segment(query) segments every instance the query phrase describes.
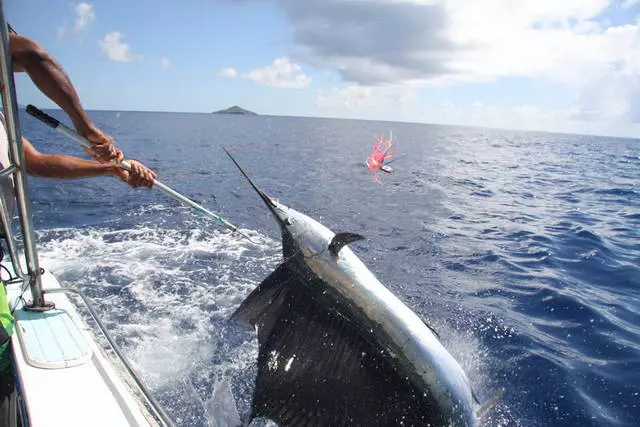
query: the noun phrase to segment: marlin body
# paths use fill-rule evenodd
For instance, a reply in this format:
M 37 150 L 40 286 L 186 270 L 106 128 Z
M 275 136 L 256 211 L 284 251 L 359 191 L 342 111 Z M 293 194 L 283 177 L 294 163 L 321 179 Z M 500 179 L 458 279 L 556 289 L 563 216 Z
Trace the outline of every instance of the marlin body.
M 250 294 L 231 318 L 256 329 L 259 343 L 258 369 L 251 418 L 266 417 L 283 426 L 313 425 L 322 426 L 355 425 L 476 426 L 475 403 L 467 376 L 430 328 L 379 281 L 354 253 L 344 245 L 363 237 L 349 233 L 335 233 L 311 218 L 272 199 L 254 185 L 246 174 L 240 169 L 274 215 L 282 231 L 284 262 Z

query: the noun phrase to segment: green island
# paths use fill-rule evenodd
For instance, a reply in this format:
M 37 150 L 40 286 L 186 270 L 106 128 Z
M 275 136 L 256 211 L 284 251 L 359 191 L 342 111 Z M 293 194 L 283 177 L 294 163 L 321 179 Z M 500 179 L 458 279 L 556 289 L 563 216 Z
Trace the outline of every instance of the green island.
M 232 106 L 232 107 L 222 110 L 213 112 L 213 114 L 227 114 L 246 115 L 257 115 L 257 114 L 251 111 L 245 109 L 238 106 Z

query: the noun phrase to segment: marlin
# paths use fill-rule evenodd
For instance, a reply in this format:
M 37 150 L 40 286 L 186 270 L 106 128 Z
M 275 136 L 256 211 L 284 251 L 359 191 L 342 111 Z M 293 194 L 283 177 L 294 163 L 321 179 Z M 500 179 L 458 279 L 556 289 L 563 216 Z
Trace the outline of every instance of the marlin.
M 347 245 L 364 237 L 353 233 L 335 233 L 313 219 L 282 204 L 259 189 L 225 148 L 228 155 L 264 202 L 280 226 L 284 261 L 242 303 L 230 319 L 256 329 L 259 346 L 257 373 L 250 418 L 268 418 L 282 426 L 400 425 L 411 426 L 477 426 L 477 401 L 473 395 L 468 378 L 461 367 L 440 342 L 436 333 L 379 281 Z

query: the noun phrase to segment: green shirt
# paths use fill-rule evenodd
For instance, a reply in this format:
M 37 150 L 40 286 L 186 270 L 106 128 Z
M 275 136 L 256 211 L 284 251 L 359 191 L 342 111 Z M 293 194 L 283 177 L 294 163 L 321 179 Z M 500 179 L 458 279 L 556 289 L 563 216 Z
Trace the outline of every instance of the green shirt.
M 6 369 L 11 363 L 11 353 L 9 349 L 10 344 L 15 322 L 15 319 L 11 313 L 9 304 L 7 299 L 6 290 L 4 283 L 0 281 L 0 372 Z

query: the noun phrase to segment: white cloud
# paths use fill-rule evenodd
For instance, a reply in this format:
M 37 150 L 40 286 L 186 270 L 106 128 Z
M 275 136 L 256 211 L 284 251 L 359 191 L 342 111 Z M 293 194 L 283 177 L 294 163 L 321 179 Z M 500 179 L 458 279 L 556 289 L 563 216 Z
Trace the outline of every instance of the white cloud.
M 444 78 L 463 81 L 482 80 L 516 72 L 528 74 L 538 72 L 553 63 L 556 58 L 546 59 L 542 54 L 554 35 L 553 30 L 571 29 L 572 25 L 579 23 L 584 31 L 588 21 L 597 16 L 609 6 L 613 0 L 431 0 L 427 1 L 407 0 L 343 1 L 307 0 L 303 2 L 287 0 L 266 0 L 280 5 L 293 25 L 294 55 L 317 67 L 336 70 L 345 81 L 365 85 L 394 84 L 417 80 L 430 81 Z M 519 60 L 528 53 L 526 49 L 535 44 L 539 46 L 534 53 L 535 60 L 527 60 L 523 66 L 497 54 L 517 54 Z M 496 59 L 500 66 L 509 61 L 509 67 L 504 70 L 495 65 Z M 474 71 L 477 64 L 481 64 L 481 72 Z M 544 63 L 536 65 L 542 57 Z M 531 63 L 536 66 L 529 72 Z
M 640 0 L 529 0 L 386 0 L 345 2 L 320 0 L 295 1 L 287 0 L 264 0 L 281 6 L 293 27 L 293 58 L 305 60 L 317 68 L 332 70 L 347 83 L 373 87 L 391 85 L 421 86 L 425 88 L 460 85 L 476 82 L 490 82 L 506 77 L 521 77 L 548 80 L 562 85 L 574 94 L 576 102 L 572 115 L 562 115 L 567 120 L 578 111 L 583 119 L 612 122 L 640 121 L 640 21 L 626 16 L 629 23 L 613 25 L 601 16 L 609 9 L 620 6 L 629 7 Z
M 86 31 L 95 19 L 96 15 L 92 4 L 81 2 L 73 6 L 74 13 L 75 15 L 73 28 L 68 28 L 67 22 L 57 27 L 56 34 L 57 40 L 61 40 L 65 35 L 70 33 L 73 34 L 80 35 Z
M 640 2 L 640 0 L 624 0 L 622 4 L 621 5 L 622 8 L 627 9 L 632 7 L 639 2 Z
M 400 121 L 426 121 L 425 116 L 419 113 L 420 107 L 419 88 L 403 86 L 395 86 L 375 87 L 356 85 L 351 85 L 341 88 L 333 88 L 329 90 L 317 90 L 315 104 L 318 109 L 317 114 L 324 116 L 363 119 L 370 119 Z
M 525 1 L 490 0 L 469 3 L 463 0 L 451 0 L 447 3 L 449 10 L 450 24 L 447 37 L 463 49 L 454 53 L 447 62 L 452 72 L 446 78 L 464 80 L 489 80 L 505 76 L 548 77 L 566 80 L 566 72 L 572 70 L 569 80 L 582 74 L 581 67 L 612 64 L 626 59 L 628 48 L 637 49 L 640 45 L 635 37 L 626 37 L 619 32 L 637 31 L 636 25 L 613 27 L 603 30 L 592 19 L 609 6 L 611 0 Z
M 223 69 L 218 72 L 218 76 L 222 77 L 226 77 L 233 78 L 237 76 L 237 71 L 233 68 L 229 67 Z
M 624 136 L 636 136 L 640 130 L 640 124 L 621 124 L 598 120 L 594 121 L 575 108 L 543 110 L 536 106 L 523 104 L 507 107 L 500 107 L 485 105 L 481 107 L 470 105 L 457 105 L 450 102 L 446 102 L 436 107 L 421 109 L 421 121 L 443 123 L 457 125 L 516 129 L 521 130 L 542 130 L 556 132 L 603 135 Z
M 63 38 L 67 31 L 65 26 L 63 25 L 62 25 L 58 27 L 56 31 L 56 39 L 59 41 Z
M 99 42 L 101 49 L 110 60 L 120 62 L 131 62 L 143 59 L 140 55 L 132 53 L 130 46 L 126 43 L 122 42 L 123 34 L 117 31 L 113 31 L 105 35 L 104 39 Z
M 307 87 L 311 83 L 311 78 L 301 72 L 301 66 L 294 63 L 285 57 L 281 57 L 274 60 L 272 64 L 266 66 L 243 74 L 242 76 L 252 80 L 257 83 L 270 86 L 285 88 L 294 88 L 298 89 Z
M 502 128 L 525 130 L 542 130 L 556 132 L 624 136 L 635 136 L 640 134 L 640 124 L 627 123 L 602 119 L 604 111 L 592 111 L 575 107 L 544 110 L 537 106 L 524 103 L 508 106 L 496 106 L 486 102 L 475 101 L 467 104 L 456 104 L 450 101 L 434 103 L 419 98 L 420 88 L 408 88 L 404 86 L 384 87 L 372 87 L 352 85 L 346 87 L 327 90 L 319 90 L 316 95 L 317 115 L 346 118 L 436 123 L 467 126 Z M 617 114 L 614 110 L 605 114 Z M 625 86 L 623 81 L 619 87 Z
M 581 114 L 571 116 L 582 120 L 631 122 L 638 120 L 640 89 L 637 76 L 640 71 L 640 23 L 611 26 L 593 19 L 613 3 L 607 0 L 555 2 L 518 2 L 518 9 L 511 14 L 503 1 L 495 0 L 470 4 L 451 11 L 450 37 L 459 45 L 467 46 L 468 50 L 456 53 L 449 63 L 453 74 L 440 76 L 426 84 L 462 84 L 468 81 L 489 81 L 508 76 L 518 76 L 547 79 L 561 84 L 573 91 L 576 102 L 573 108 Z M 493 13 L 488 13 L 482 8 L 492 6 Z
M 169 59 L 165 57 L 164 56 L 161 60 L 161 67 L 164 68 L 169 68 L 171 67 L 171 63 Z
M 74 31 L 77 33 L 82 31 L 88 27 L 92 21 L 94 21 L 96 16 L 93 9 L 93 5 L 86 3 L 82 2 L 75 5 L 74 10 L 76 15 L 74 25 Z
M 322 108 L 331 109 L 337 109 L 346 108 L 350 110 L 358 110 L 366 106 L 371 107 L 372 105 L 372 88 L 356 85 L 352 85 L 345 88 L 334 88 L 329 91 L 321 90 L 318 91 L 316 97 L 316 105 Z

